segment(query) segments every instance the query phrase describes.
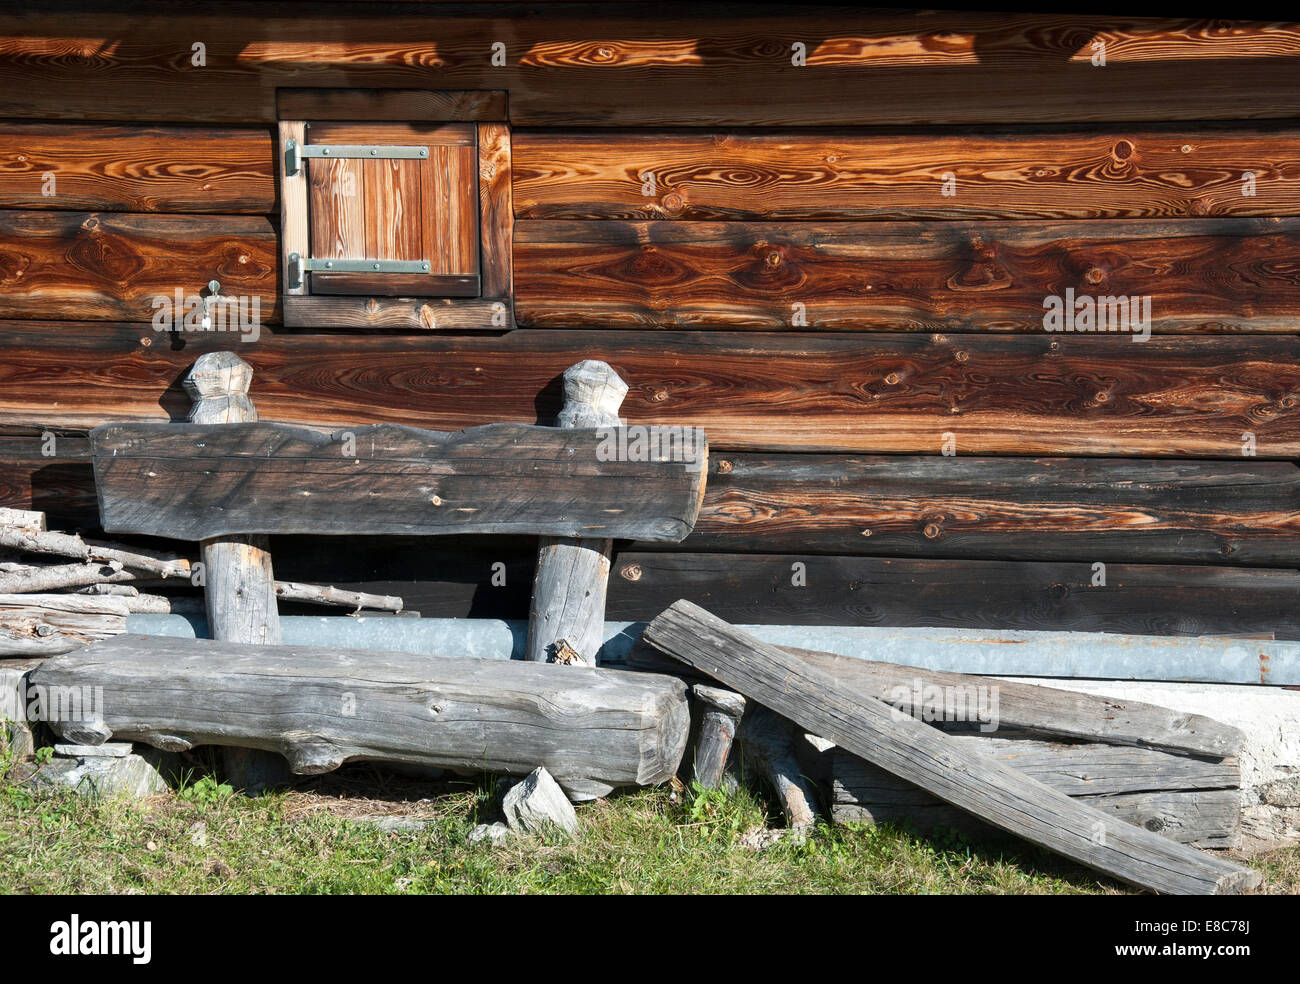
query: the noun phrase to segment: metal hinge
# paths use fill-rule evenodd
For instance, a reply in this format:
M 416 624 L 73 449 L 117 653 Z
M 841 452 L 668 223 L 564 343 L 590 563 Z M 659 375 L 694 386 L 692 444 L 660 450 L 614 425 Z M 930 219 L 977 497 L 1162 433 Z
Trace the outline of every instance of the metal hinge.
M 288 287 L 295 290 L 303 285 L 305 272 L 365 273 L 372 272 L 402 274 L 421 274 L 430 272 L 430 261 L 424 260 L 334 259 L 329 260 L 306 258 L 295 252 L 288 256 Z
M 296 139 L 288 139 L 285 143 L 285 176 L 295 176 L 301 168 L 303 159 L 427 159 L 429 155 L 428 146 L 402 145 L 347 145 L 299 144 Z

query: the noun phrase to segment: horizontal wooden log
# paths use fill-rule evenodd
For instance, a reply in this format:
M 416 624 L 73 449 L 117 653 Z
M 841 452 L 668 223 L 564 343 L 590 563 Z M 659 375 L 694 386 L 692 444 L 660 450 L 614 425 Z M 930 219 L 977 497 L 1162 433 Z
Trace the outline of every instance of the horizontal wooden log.
M 977 560 L 928 560 L 805 555 L 627 552 L 617 554 L 612 565 L 608 611 L 610 620 L 647 621 L 681 597 L 694 602 L 737 624 L 928 626 L 973 629 L 1067 630 L 1148 635 L 1252 635 L 1300 640 L 1300 573 L 1294 570 L 1106 564 L 1104 585 L 1091 563 L 1026 563 Z M 479 607 L 497 617 L 520 617 L 517 609 L 506 609 L 507 589 L 492 589 L 488 560 L 461 555 L 463 584 L 452 583 L 451 558 L 439 566 L 448 580 L 404 588 L 409 605 L 427 616 L 461 617 Z M 398 557 L 393 578 L 417 576 L 415 568 Z M 320 551 L 312 551 L 317 563 L 324 559 Z M 697 533 L 681 545 L 689 549 Z
M 1116 818 L 1197 848 L 1227 849 L 1238 845 L 1241 821 L 1239 770 L 1234 766 L 1106 745 L 1053 745 L 1029 741 L 954 737 L 980 754 L 990 755 L 1095 808 L 1115 814 Z M 838 748 L 831 752 L 832 780 L 832 818 L 838 822 L 904 822 L 925 832 L 948 826 L 983 837 L 1000 833 L 905 781 Z
M 215 425 L 109 424 L 90 432 L 102 523 L 108 532 L 146 534 L 193 540 L 248 533 L 402 534 L 480 533 L 623 537 L 678 541 L 689 533 L 698 513 L 708 455 L 703 433 L 667 434 L 674 443 L 644 448 L 640 456 L 621 427 L 564 432 L 554 428 L 498 423 L 451 434 L 390 425 L 327 433 L 279 424 L 250 423 Z
M 503 121 L 508 118 L 506 92 L 488 90 L 462 91 L 326 88 L 290 88 L 277 90 L 276 97 L 279 118 L 286 120 L 381 121 L 402 122 Z
M 1243 459 L 1222 462 L 1101 459 L 1009 459 L 970 457 L 849 457 L 715 454 L 699 524 L 685 548 L 706 551 L 773 551 L 1021 559 L 1073 559 L 1089 563 L 1134 560 L 1168 563 L 1245 563 L 1291 567 L 1300 555 L 1300 470 L 1292 463 Z
M 1196 217 L 1226 215 L 1282 216 L 1300 214 L 1300 157 L 1295 150 L 1297 131 L 1251 125 L 1231 127 L 1108 128 L 1083 130 L 895 133 L 860 130 L 699 132 L 575 131 L 514 129 L 514 202 L 520 219 L 829 220 L 860 219 L 1066 219 Z
M 187 310 L 199 311 L 199 298 L 210 280 L 218 280 L 225 298 L 243 298 L 247 319 L 264 325 L 277 321 L 277 238 L 267 218 L 244 216 L 148 215 L 70 212 L 0 211 L 0 318 L 18 318 L 135 321 L 151 327 L 165 314 L 164 327 L 180 330 Z M 213 332 L 228 343 L 236 334 Z M 253 319 L 253 298 L 258 302 L 257 319 Z
M 11 12 L 0 22 L 1 117 L 272 122 L 280 86 L 507 89 L 515 125 L 833 125 L 1145 120 L 1292 117 L 1300 115 L 1300 96 L 1292 67 L 1300 39 L 1296 25 L 1181 19 L 1034 14 L 703 8 L 691 4 L 620 5 L 595 18 L 580 5 L 556 4 L 520 15 L 511 8 L 400 5 L 381 18 L 330 5 L 304 17 L 298 9 L 270 10 L 258 3 L 224 3 L 219 10 L 55 3 L 52 7 Z M 495 64 L 488 42 L 496 37 L 505 43 L 505 64 Z M 204 65 L 193 64 L 192 39 L 205 39 Z M 1106 67 L 1094 67 L 1095 43 L 1105 43 Z
M 514 242 L 516 318 L 528 326 L 841 331 L 1045 332 L 1045 297 L 1054 296 L 1077 311 L 1083 295 L 1095 305 L 1120 297 L 1119 307 L 1104 310 L 1114 344 L 1133 345 L 1145 332 L 1296 332 L 1300 299 L 1300 218 L 1228 218 L 1164 221 L 869 223 L 778 223 L 517 221 Z M 1086 330 L 1096 331 L 1104 315 L 1096 314 Z M 1132 324 L 1141 315 L 1141 332 Z
M 699 521 L 681 549 L 695 552 L 791 553 L 785 566 L 810 554 L 955 557 L 1124 563 L 1293 565 L 1300 552 L 1300 530 L 1294 518 L 1300 502 L 1300 472 L 1292 463 L 1257 460 L 1175 462 L 1156 460 L 1003 459 L 968 457 L 877 457 L 727 453 L 713 455 Z M 51 431 L 58 458 L 41 457 L 42 430 L 9 426 L 0 432 L 0 501 L 70 511 L 77 519 L 56 526 L 98 525 L 90 470 L 75 463 L 90 460 L 84 431 Z M 1026 567 L 1047 589 L 1063 577 L 1089 587 L 1094 571 L 1052 575 Z M 753 567 L 737 569 L 718 581 L 718 588 L 769 575 Z M 874 593 L 885 588 L 865 569 L 845 573 L 845 582 L 866 576 Z M 865 603 L 860 595 L 844 600 L 853 609 Z M 928 580 L 944 579 L 941 569 L 925 571 Z M 1193 591 L 1197 581 L 1168 581 Z
M 10 508 L 6 507 L 0 507 L 0 526 L 8 527 L 29 532 L 43 532 L 47 530 L 46 516 L 43 512 Z
M 276 208 L 275 147 L 269 129 L 231 128 L 185 128 L 8 122 L 0 125 L 0 207 L 14 209 L 45 209 L 121 212 L 217 213 L 266 214 Z
M 351 760 L 405 762 L 473 772 L 502 772 L 521 776 L 543 765 L 573 798 L 589 798 L 623 785 L 657 785 L 674 775 L 685 747 L 690 722 L 685 687 L 675 679 L 616 671 L 497 660 L 480 660 L 300 647 L 270 647 L 126 635 L 44 664 L 30 682 L 47 687 L 102 687 L 101 712 L 92 722 L 117 738 L 140 741 L 171 751 L 207 744 L 265 749 L 286 755 L 295 774 L 328 772 Z M 87 722 L 58 722 L 56 730 L 82 729 Z
M 1136 345 L 1127 339 L 1075 336 L 780 335 L 683 332 L 674 336 L 667 356 L 663 336 L 655 333 L 516 331 L 499 338 L 469 338 L 270 333 L 240 351 L 255 371 L 253 395 L 263 418 L 324 428 L 388 422 L 448 431 L 493 421 L 550 422 L 559 408 L 563 370 L 584 358 L 606 360 L 630 386 L 621 413 L 627 423 L 703 427 L 715 449 L 815 450 L 939 454 L 949 433 L 958 456 L 977 454 L 1198 456 L 1242 459 L 1244 433 L 1253 434 L 1258 458 L 1300 458 L 1300 339 L 1293 337 L 1169 337 Z M 185 333 L 172 344 L 133 325 L 84 326 L 31 322 L 0 324 L 0 423 L 66 427 L 94 426 L 107 421 L 184 419 L 191 403 L 177 381 L 200 353 L 230 348 L 228 333 Z
M 125 632 L 129 607 L 125 598 L 111 596 L 86 596 L 74 594 L 0 594 L 0 656 L 47 656 L 70 652 Z
M 862 696 L 811 664 L 745 634 L 687 602 L 679 602 L 647 626 L 644 639 L 657 650 L 707 674 L 822 737 L 1003 830 L 1138 887 L 1167 894 L 1220 894 L 1250 890 L 1263 880 L 1259 872 L 1195 851 L 1088 807 L 1012 768 L 958 746 L 940 731 L 909 717 L 896 718 L 881 702 Z

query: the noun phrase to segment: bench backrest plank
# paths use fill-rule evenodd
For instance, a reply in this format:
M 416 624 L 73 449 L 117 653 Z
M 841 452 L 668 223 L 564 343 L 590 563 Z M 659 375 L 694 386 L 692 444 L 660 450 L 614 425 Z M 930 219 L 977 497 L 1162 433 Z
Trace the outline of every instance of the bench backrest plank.
M 328 433 L 283 424 L 259 423 L 214 425 L 118 423 L 97 427 L 90 433 L 102 525 L 108 532 L 148 534 L 191 540 L 239 534 L 438 534 L 495 533 L 681 541 L 692 529 L 701 503 L 708 450 L 702 431 L 686 428 L 638 428 L 634 435 L 616 428 L 570 430 L 517 424 L 495 424 L 447 434 L 386 424 Z

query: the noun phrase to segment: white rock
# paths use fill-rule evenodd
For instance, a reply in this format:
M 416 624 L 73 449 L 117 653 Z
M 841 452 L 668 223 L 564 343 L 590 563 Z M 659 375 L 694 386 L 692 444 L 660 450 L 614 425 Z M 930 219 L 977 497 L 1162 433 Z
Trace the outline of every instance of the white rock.
M 512 831 L 506 824 L 498 822 L 491 824 L 480 824 L 473 828 L 467 836 L 467 843 L 471 845 L 484 842 L 493 847 L 500 846 L 507 842 L 512 835 Z
M 503 811 L 510 829 L 531 833 L 541 833 L 549 826 L 557 828 L 569 836 L 576 838 L 582 835 L 574 809 L 567 796 L 545 768 L 539 767 L 512 787 L 504 796 Z

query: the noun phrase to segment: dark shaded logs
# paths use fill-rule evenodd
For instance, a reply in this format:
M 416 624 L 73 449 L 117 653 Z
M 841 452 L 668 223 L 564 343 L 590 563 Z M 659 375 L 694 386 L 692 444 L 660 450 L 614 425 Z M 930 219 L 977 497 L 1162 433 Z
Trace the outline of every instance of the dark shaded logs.
M 727 6 L 669 3 L 590 7 L 562 3 L 537 10 L 505 6 L 396 8 L 382 15 L 364 6 L 270 10 L 262 3 L 226 3 L 217 12 L 105 2 L 54 0 L 34 12 L 8 13 L 0 24 L 0 117 L 269 123 L 275 119 L 277 87 L 380 87 L 508 90 L 510 118 L 516 126 L 899 125 L 904 124 L 1279 118 L 1300 116 L 1300 79 L 1294 69 L 1300 30 L 1293 24 L 991 13 L 879 12 L 838 8 L 745 12 Z M 491 42 L 505 43 L 504 64 L 493 65 Z M 203 39 L 203 65 L 194 64 L 192 43 Z

